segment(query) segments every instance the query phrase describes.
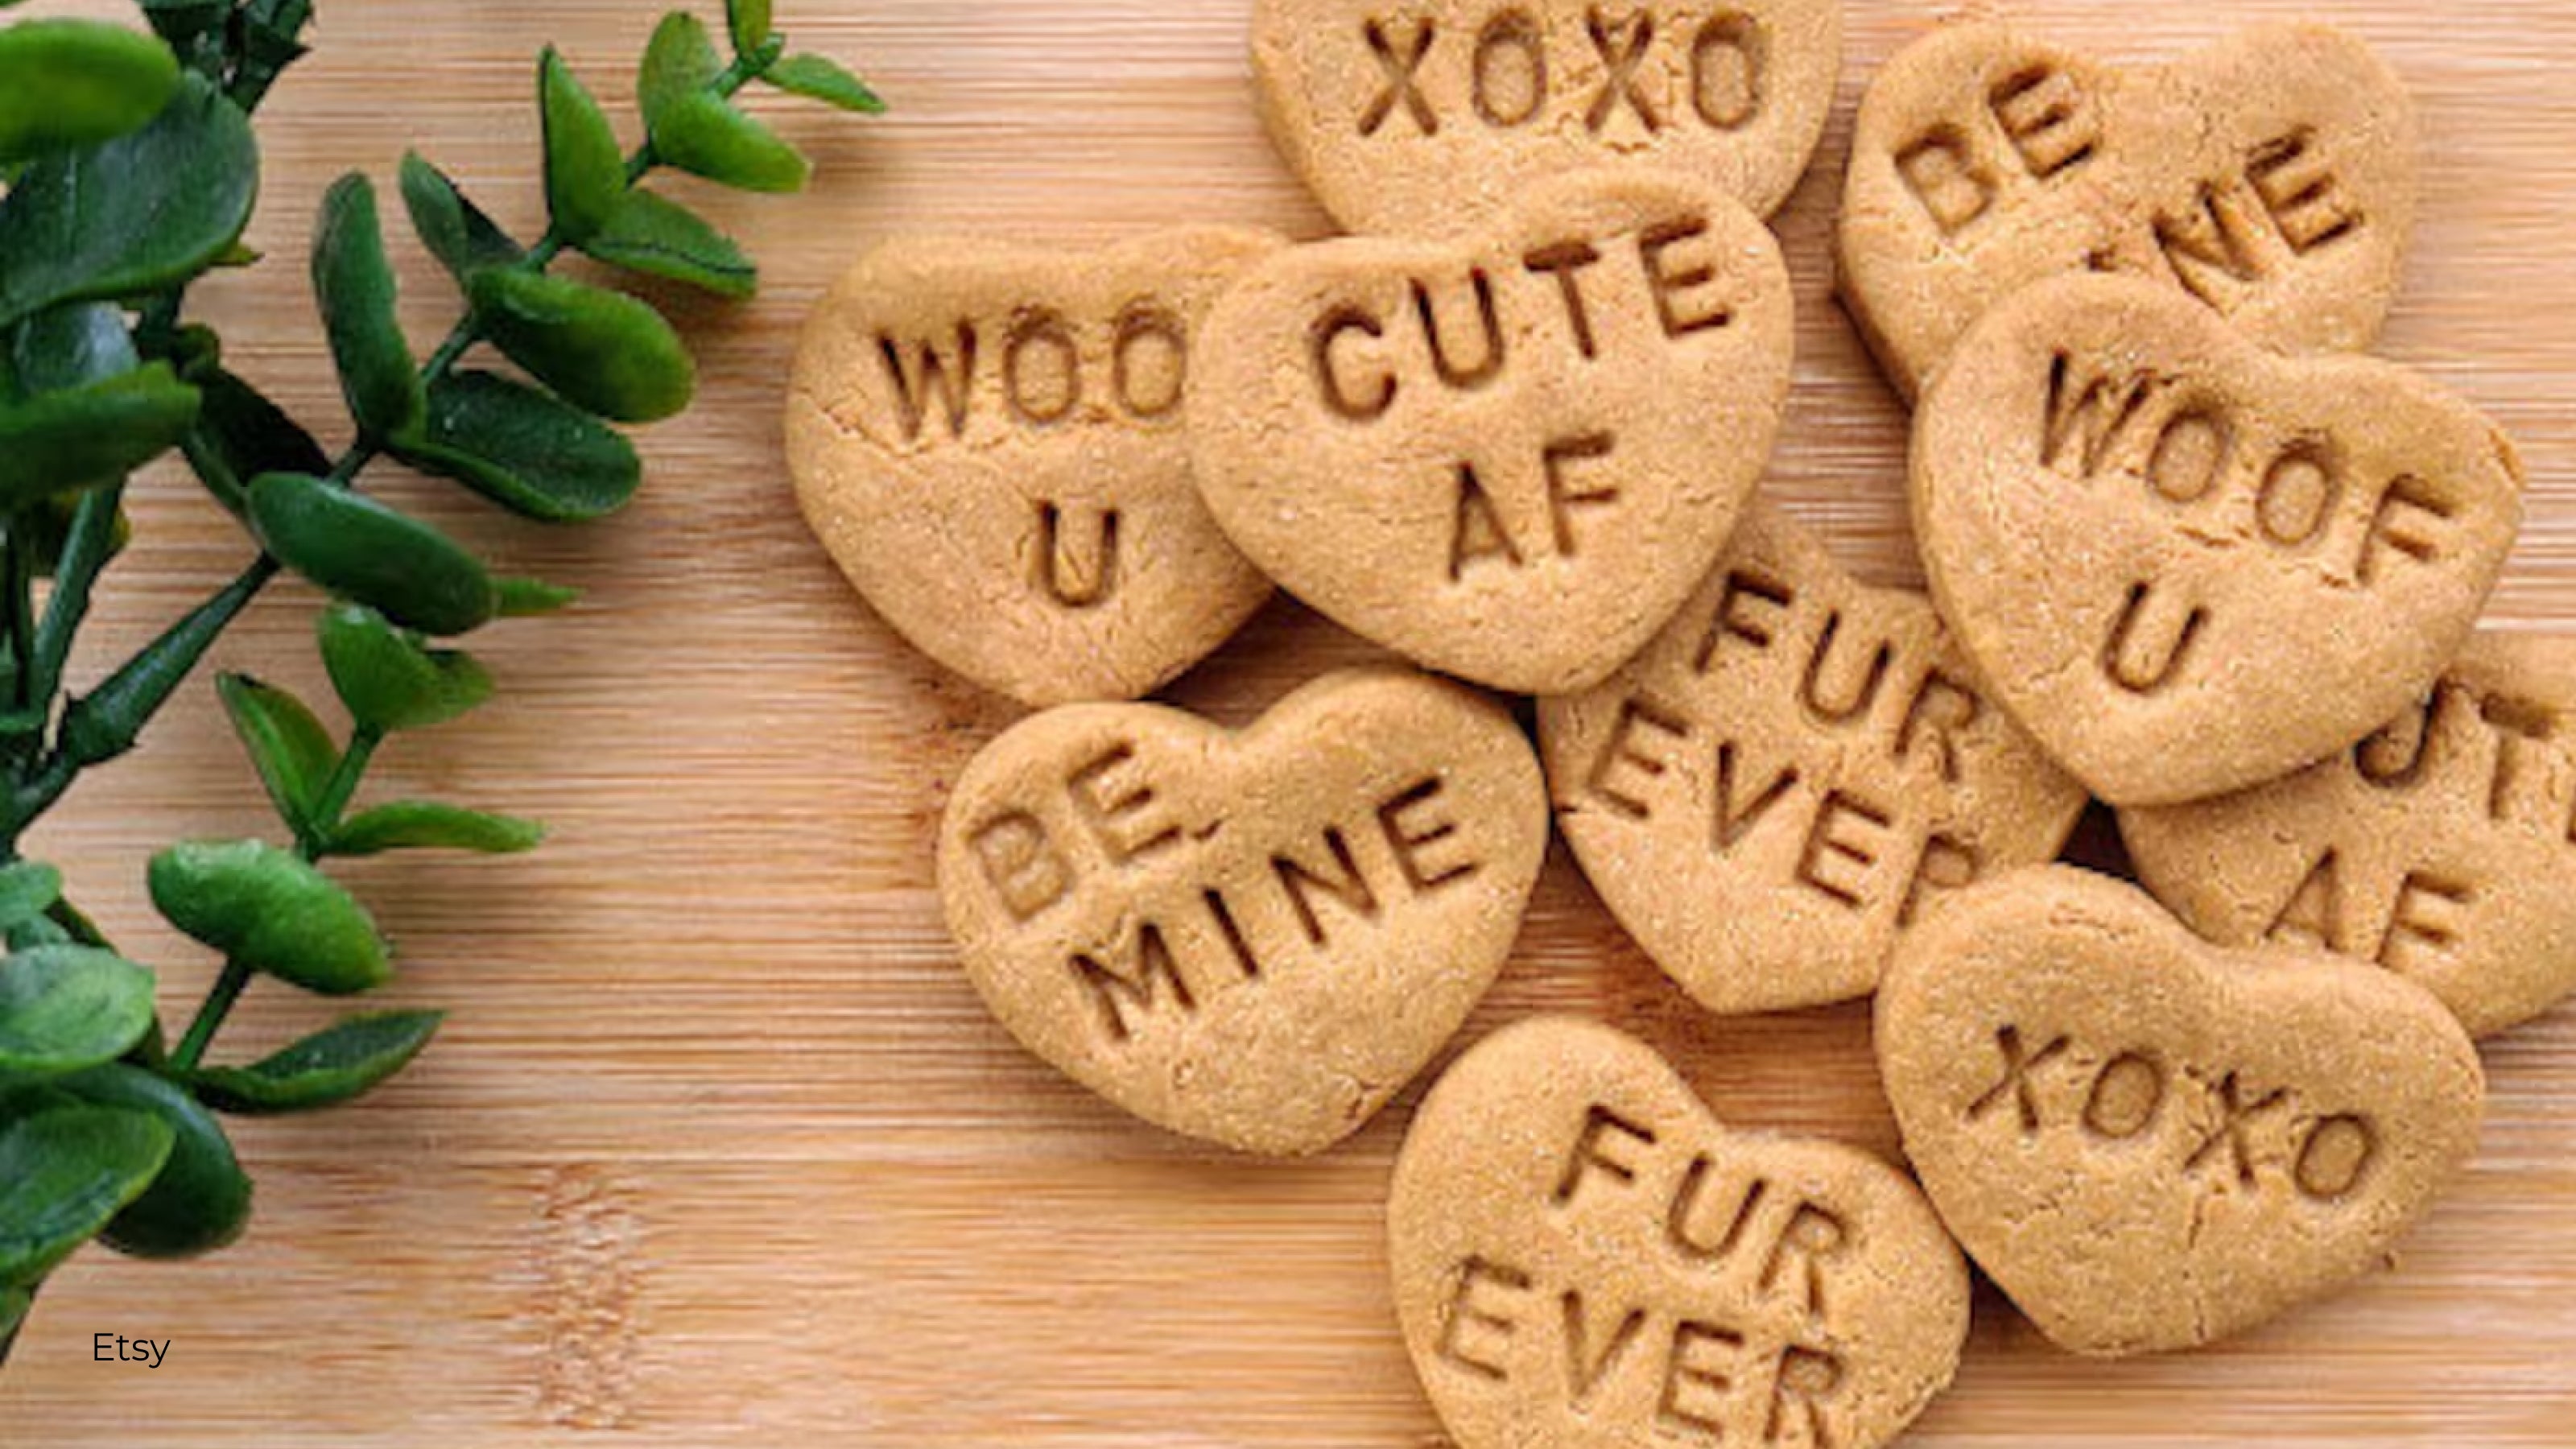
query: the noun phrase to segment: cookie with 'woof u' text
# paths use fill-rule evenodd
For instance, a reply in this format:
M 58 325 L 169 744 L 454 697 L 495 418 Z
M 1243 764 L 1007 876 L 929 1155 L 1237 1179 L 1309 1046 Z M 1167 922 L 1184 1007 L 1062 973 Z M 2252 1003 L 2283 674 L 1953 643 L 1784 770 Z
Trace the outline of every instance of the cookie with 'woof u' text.
M 1269 576 L 1338 622 L 1431 667 L 1510 692 L 1544 694 L 1588 688 L 1645 643 L 1692 591 L 1724 545 L 1769 454 L 1787 389 L 1792 341 L 1788 278 L 1772 235 L 1741 205 L 1708 185 L 1656 173 L 1594 170 L 1540 182 L 1477 232 L 1435 240 L 1348 238 L 1280 252 L 1255 268 L 1212 311 L 1190 387 L 1196 477 L 1217 523 Z
M 1840 1143 L 1745 1132 L 1719 1124 L 1653 1049 L 1604 1025 L 1557 1016 L 1514 1023 L 1469 1049 L 1427 1094 L 1398 1155 L 1388 1208 L 1389 1256 L 1401 1332 L 1427 1394 L 1461 1449 L 1648 1449 L 1677 1444 L 1782 1444 L 1867 1449 L 1892 1441 L 1953 1378 L 1970 1316 L 1966 1266 L 1914 1184 L 1879 1158 Z
M 1853 580 L 1795 520 L 1758 500 L 1708 580 L 1645 650 L 1593 690 L 1540 702 L 1539 731 L 1561 829 L 1604 902 L 1649 955 L 1702 1005 L 1721 1013 L 1792 1009 L 1869 994 L 1895 941 L 1937 896 L 1994 871 L 2054 860 L 2087 797 L 1983 691 L 1927 598 Z
M 2429 694 L 2354 748 L 2272 784 L 2188 805 L 2122 811 L 2120 829 L 2144 883 L 2199 933 L 2223 944 L 2280 943 L 2356 956 L 2430 987 L 2476 1036 L 2498 1031 L 2537 1015 L 2576 989 L 2576 638 L 2484 632 L 2474 637 Z
M 1894 384 L 1913 397 L 1984 309 L 2024 286 L 2061 272 L 2118 271 L 2154 278 L 2211 306 L 2259 341 L 2296 350 L 2361 350 L 2375 338 L 2396 292 L 2417 209 L 2419 139 L 2414 106 L 2397 78 L 2360 41 L 2323 25 L 2255 25 L 2164 68 L 2114 69 L 1994 21 L 1948 25 L 1899 52 L 1871 83 L 1857 118 L 1838 237 L 1839 289 Z
M 2273 780 L 2350 746 L 2422 696 L 2468 636 L 2520 527 L 2523 470 L 2506 437 L 2473 407 L 2416 373 L 2372 358 L 2283 356 L 2256 346 L 2178 291 L 2138 279 L 2080 276 L 2046 281 L 1988 312 L 1943 370 L 1917 415 L 1911 463 L 1912 510 L 1933 593 L 1993 696 L 2074 775 L 2113 805 L 2170 804 Z
M 1526 739 L 1506 713 L 1462 686 L 1391 668 L 1334 673 L 1305 686 L 1239 734 L 1162 705 L 1059 706 L 1009 729 L 971 761 L 948 803 L 937 854 L 941 896 L 969 978 L 1001 1023 L 1038 1056 L 1131 1113 L 1174 1131 L 1262 1154 L 1317 1152 L 1359 1127 L 1450 1038 L 1503 965 L 1545 850 L 1548 826 L 1543 779 Z
M 2322 953 L 2223 949 L 2199 940 L 2138 889 L 2066 866 L 1999 875 L 1950 897 L 1901 943 L 1876 1000 L 1875 1036 L 1882 1077 L 1910 1159 L 1943 1220 L 1962 1246 L 2051 1340 L 2081 1354 L 2111 1356 L 2194 1347 L 2249 1329 L 2378 1265 L 2473 1150 L 2485 1092 L 2477 1053 L 2456 1019 L 2425 989 L 2377 967 Z
M 1209 520 L 1189 474 L 1184 379 L 1203 357 L 1199 326 L 1220 289 L 1283 241 L 1265 233 L 1202 227 L 1161 232 L 1093 253 L 919 237 L 886 243 L 864 255 L 808 319 L 788 397 L 787 455 L 807 520 L 860 594 L 916 647 L 976 682 L 1031 704 L 1140 697 L 1216 649 L 1269 596 L 1270 586 Z
M 1328 211 L 1353 232 L 1425 235 L 1461 230 L 1491 216 L 1535 180 L 1585 166 L 1657 167 L 1704 180 L 1766 216 L 1793 190 L 1822 132 L 1839 70 L 1842 30 L 1840 0 L 1655 0 L 1609 6 L 1592 0 L 1260 0 L 1254 12 L 1252 58 L 1261 110 L 1279 150 Z

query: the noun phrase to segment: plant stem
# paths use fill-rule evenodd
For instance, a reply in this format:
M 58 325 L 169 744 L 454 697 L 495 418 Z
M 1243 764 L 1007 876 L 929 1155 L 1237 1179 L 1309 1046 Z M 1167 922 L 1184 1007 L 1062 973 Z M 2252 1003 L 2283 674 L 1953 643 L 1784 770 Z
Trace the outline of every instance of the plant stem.
M 252 969 L 240 961 L 228 959 L 209 993 L 182 1039 L 170 1056 L 170 1065 L 177 1074 L 191 1071 L 199 1065 L 215 1034 L 251 979 Z
M 0 852 L 10 851 L 29 826 L 62 797 L 84 768 L 123 753 L 221 634 L 282 567 L 264 552 L 229 583 L 159 636 L 94 694 L 69 703 L 57 743 L 31 777 L 22 777 L 0 809 Z M 418 371 L 425 387 L 444 378 L 469 350 L 483 340 L 478 320 L 468 311 Z M 353 485 L 360 471 L 382 452 L 374 442 L 361 440 L 342 453 L 329 471 L 329 481 Z M 569 244 L 553 225 L 515 265 L 530 271 L 543 271 Z M 728 99 L 752 79 L 756 71 L 739 57 L 713 83 L 715 93 Z M 624 166 L 630 187 L 662 163 L 650 140 L 630 154 Z M 149 687 L 130 688 L 116 698 L 114 710 L 98 702 L 130 674 Z

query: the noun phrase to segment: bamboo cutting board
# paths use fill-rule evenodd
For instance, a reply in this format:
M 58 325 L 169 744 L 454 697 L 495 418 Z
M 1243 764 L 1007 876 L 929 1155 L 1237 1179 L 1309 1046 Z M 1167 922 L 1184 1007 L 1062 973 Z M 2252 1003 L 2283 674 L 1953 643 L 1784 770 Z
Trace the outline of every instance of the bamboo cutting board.
M 355 1110 L 241 1128 L 260 1215 L 234 1251 L 176 1269 L 86 1252 L 52 1284 L 0 1387 L 0 1443 L 16 1446 L 1036 1446 L 1040 1449 L 1421 1449 L 1440 1440 L 1393 1331 L 1378 1232 L 1388 1162 L 1419 1088 L 1337 1152 L 1302 1164 L 1240 1162 L 1137 1126 L 1035 1063 L 986 1018 L 950 956 L 931 889 L 930 840 L 948 783 L 1014 712 L 909 653 L 846 589 L 796 519 L 779 454 L 778 395 L 800 316 L 860 245 L 908 229 L 1090 242 L 1182 218 L 1325 229 L 1265 146 L 1248 101 L 1245 0 L 791 0 L 780 17 L 798 43 L 853 60 L 898 107 L 874 125 L 765 99 L 757 107 L 821 160 L 813 194 L 786 202 L 683 186 L 767 263 L 763 297 L 738 307 L 674 301 L 706 370 L 698 410 L 649 434 L 646 496 L 611 525 L 559 533 L 508 523 L 427 483 L 386 487 L 506 563 L 589 591 L 567 620 L 497 627 L 479 644 L 505 685 L 486 715 L 395 747 L 376 786 L 541 815 L 554 839 L 519 864 L 419 858 L 350 871 L 404 948 L 394 1002 L 452 1007 L 448 1030 L 415 1071 Z M 2494 1100 L 2476 1163 L 2388 1271 L 2235 1345 L 2108 1367 L 2057 1355 L 1987 1290 L 1961 1380 L 1911 1441 L 1929 1446 L 2570 1444 L 2576 1429 L 2576 1008 L 2489 1045 Z M 2258 16 L 2325 11 L 2380 46 L 2422 101 L 2429 135 L 2423 227 L 2386 350 L 2465 391 L 2517 435 L 2533 474 L 2532 521 L 2492 612 L 2516 625 L 2576 629 L 2576 86 L 2576 8 L 2561 0 L 2117 4 L 2032 0 L 2016 12 L 2051 36 L 2132 59 L 2167 56 Z M 233 362 L 313 421 L 339 414 L 302 278 L 303 236 L 323 186 L 352 166 L 386 180 L 407 143 L 456 172 L 510 224 L 536 229 L 533 55 L 552 39 L 618 104 L 656 9 L 640 0 L 323 0 L 319 48 L 272 102 L 258 269 L 201 287 L 193 307 L 225 329 Z M 1701 1016 L 1625 942 L 1559 852 L 1509 971 L 1468 1035 L 1543 1007 L 1605 1016 L 1668 1050 L 1727 1121 L 1896 1146 L 1858 1006 L 1743 1023 Z M 1802 306 L 1797 390 L 1771 486 L 1869 577 L 1916 580 L 1901 504 L 1902 417 L 1827 295 L 1826 243 L 1852 107 L 1866 77 L 1942 8 L 1915 0 L 1853 0 L 1842 98 L 1816 168 L 1780 220 Z M 255 785 L 200 680 L 132 761 L 88 779 L 37 840 L 130 951 L 163 966 L 168 1011 L 190 1010 L 210 964 L 152 920 L 140 887 L 144 855 L 171 837 L 269 829 Z M 153 474 L 78 682 L 84 684 L 244 561 L 237 531 L 177 473 Z M 1282 602 L 1172 697 L 1235 722 L 1363 646 Z M 309 593 L 280 587 L 216 659 L 314 689 Z M 218 1051 L 247 1056 L 321 1020 L 318 1005 L 260 987 Z M 457 305 L 441 276 L 405 244 L 406 320 L 429 341 Z M 170 1341 L 160 1368 L 94 1361 L 96 1333 Z

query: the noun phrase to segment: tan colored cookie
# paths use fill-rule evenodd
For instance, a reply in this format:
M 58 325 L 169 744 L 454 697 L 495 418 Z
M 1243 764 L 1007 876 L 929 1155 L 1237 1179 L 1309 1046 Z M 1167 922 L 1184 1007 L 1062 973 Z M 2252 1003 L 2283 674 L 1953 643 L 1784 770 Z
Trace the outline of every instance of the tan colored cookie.
M 2192 805 L 2122 811 L 2120 828 L 2145 884 L 2200 934 L 2230 946 L 2268 942 L 2336 952 L 2376 963 L 2431 988 L 2476 1036 L 2530 1020 L 2576 989 L 2576 638 L 2487 632 L 2476 635 L 2429 695 L 2361 744 L 2282 781 Z
M 942 900 L 968 976 L 1001 1023 L 1038 1056 L 1133 1114 L 1174 1131 L 1262 1154 L 1318 1152 L 1360 1126 L 1448 1040 L 1502 967 L 1544 852 L 1548 827 L 1542 777 L 1525 738 L 1505 713 L 1471 692 L 1406 670 L 1337 672 L 1303 687 L 1239 735 L 1161 705 L 1072 705 L 1040 714 L 1005 732 L 971 762 L 948 804 L 937 857 Z
M 2053 860 L 2088 798 L 1983 692 L 1926 598 L 1912 592 L 1868 587 L 1851 578 L 1790 516 L 1757 500 L 1706 583 L 1644 652 L 1590 692 L 1540 702 L 1540 738 L 1561 828 L 1598 893 L 1638 943 L 1702 1005 L 1721 1014 L 1790 1009 L 1863 996 L 1874 990 L 1892 946 L 1937 895 L 1999 870 Z
M 2189 1348 L 2245 1331 L 2378 1265 L 2474 1148 L 2484 1091 L 2477 1054 L 2456 1020 L 2423 988 L 2375 968 L 2315 952 L 2221 950 L 2198 940 L 2134 887 L 2069 867 L 2035 867 L 1952 894 L 1901 944 L 1876 1001 L 1876 1051 L 1909 1155 L 1942 1218 L 1971 1256 L 2052 1341 L 2081 1354 L 2108 1356 Z
M 1425 1390 L 1460 1449 L 1647 1449 L 1684 1444 L 1782 1444 L 1867 1449 L 1892 1441 L 1954 1377 L 1970 1315 L 1966 1266 L 1913 1183 L 1875 1156 L 1839 1143 L 1737 1132 L 1720 1125 L 1654 1050 L 1602 1024 L 1550 1016 L 1507 1026 L 1466 1053 L 1428 1093 L 1397 1159 L 1388 1212 L 1392 1277 L 1402 1332 Z
M 1858 114 L 1837 245 L 1840 292 L 1892 381 L 1909 397 L 1919 392 L 1965 330 L 1992 304 L 2043 277 L 2091 269 L 2137 273 L 2199 297 L 2257 340 L 2295 350 L 2363 350 L 2375 339 L 2398 285 L 2416 211 L 2419 142 L 2414 106 L 2399 80 L 2359 41 L 2323 25 L 2253 25 L 2166 68 L 2117 70 L 1989 21 L 1948 25 L 1899 52 L 1872 82 Z
M 1191 386 L 1197 476 L 1211 512 L 1235 543 L 1277 581 L 1338 622 L 1434 668 L 1515 693 L 1554 693 L 1589 687 L 1646 642 L 1694 588 L 1724 543 L 1768 456 L 1786 392 L 1792 341 L 1790 288 L 1775 241 L 1746 210 L 1709 186 L 1646 173 L 1590 171 L 1533 186 L 1486 233 L 1434 242 L 1347 238 L 1277 254 L 1228 293 L 1210 316 Z
M 1934 595 L 1994 696 L 2094 793 L 2117 805 L 2177 803 L 2272 780 L 2354 743 L 2422 694 L 2468 635 L 2520 526 L 2522 471 L 2510 445 L 2490 420 L 2422 375 L 2365 358 L 2287 359 L 2254 346 L 2181 294 L 2140 280 L 2079 276 L 2045 282 L 1993 310 L 1969 335 L 1917 414 L 1911 471 L 1914 520 Z
M 1253 19 L 1252 60 L 1263 117 L 1283 157 L 1334 217 L 1354 232 L 1429 235 L 1461 230 L 1499 211 L 1534 180 L 1587 166 L 1660 167 L 1704 181 L 1767 217 L 1795 187 L 1823 131 L 1841 62 L 1840 0 L 1620 0 L 1259 0 Z
M 1152 691 L 1215 649 L 1268 598 L 1269 586 L 1208 519 L 1189 474 L 1184 378 L 1204 357 L 1197 329 L 1227 282 L 1283 242 L 1264 232 L 1184 227 L 1088 254 L 994 242 L 917 238 L 887 242 L 864 255 L 808 319 L 788 397 L 787 455 L 807 520 L 855 587 L 908 640 L 954 671 L 1029 704 L 1132 698 Z

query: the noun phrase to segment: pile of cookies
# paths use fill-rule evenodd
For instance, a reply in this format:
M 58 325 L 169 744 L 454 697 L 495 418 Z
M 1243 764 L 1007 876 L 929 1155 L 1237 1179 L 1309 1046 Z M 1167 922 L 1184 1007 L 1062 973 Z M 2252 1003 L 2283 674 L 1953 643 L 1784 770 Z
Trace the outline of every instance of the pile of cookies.
M 1554 1018 L 1513 1024 L 1463 1053 L 1422 1100 L 1397 1163 L 1387 1215 L 1395 1304 L 1429 1398 L 1461 1444 L 1887 1443 L 1952 1379 L 1967 1326 L 1971 1259 L 2057 1344 L 2086 1355 L 2178 1350 L 2240 1332 L 2379 1263 L 2474 1146 L 2484 1087 L 2472 1038 L 2528 1020 L 2576 985 L 2576 899 L 2561 888 L 2576 796 L 2576 651 L 2472 630 L 2520 524 L 2521 467 L 2494 424 L 2420 375 L 2365 357 L 2399 277 L 2415 207 L 2418 137 L 2409 97 L 2361 45 L 2327 28 L 2253 28 L 2163 70 L 2116 70 L 1986 20 L 1942 27 L 1890 61 L 1860 107 L 1838 239 L 1842 299 L 1914 417 L 1909 493 L 1930 596 L 1863 586 L 1757 490 L 1790 388 L 1793 301 L 1768 215 L 1808 166 L 1841 66 L 1834 0 L 1260 0 L 1251 46 L 1261 107 L 1283 155 L 1352 236 L 1304 246 L 1254 231 L 1184 227 L 1090 254 L 957 239 L 894 241 L 867 254 L 811 319 L 788 406 L 789 453 L 811 525 L 878 613 L 948 668 L 1038 709 L 976 757 L 949 799 L 936 862 L 946 913 L 974 988 L 1030 1051 L 1143 1120 L 1252 1153 L 1313 1154 L 1348 1136 L 1439 1055 L 1508 958 L 1553 828 L 1643 951 L 1711 1013 L 1772 1012 L 1874 995 L 1878 1062 L 1912 1175 L 1854 1148 L 1720 1126 L 1654 1052 L 1605 1025 Z M 1276 586 L 1419 666 L 1320 677 L 1240 733 L 1140 700 L 1222 644 Z M 2051 863 L 2094 799 L 2113 806 L 2145 887 Z M 1537 696 L 1535 747 L 1499 696 Z

